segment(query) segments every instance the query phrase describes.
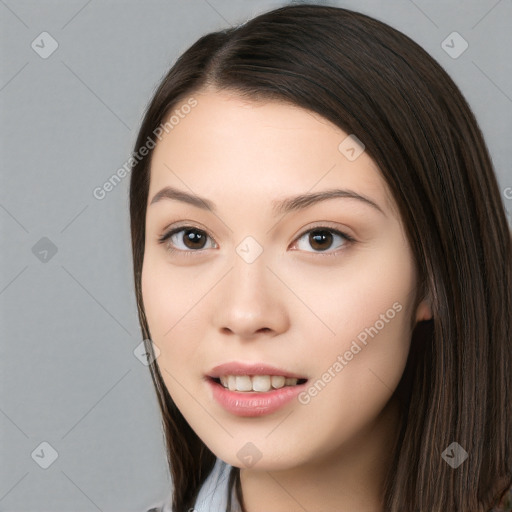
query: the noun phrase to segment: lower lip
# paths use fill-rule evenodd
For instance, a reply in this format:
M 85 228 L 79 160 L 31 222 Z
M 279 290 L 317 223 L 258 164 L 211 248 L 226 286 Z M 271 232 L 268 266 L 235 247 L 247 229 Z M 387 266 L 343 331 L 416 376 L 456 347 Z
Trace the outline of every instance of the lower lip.
M 231 391 L 212 379 L 208 377 L 207 381 L 212 391 L 214 399 L 226 410 L 234 415 L 246 417 L 255 417 L 273 413 L 290 402 L 305 389 L 307 382 L 299 385 L 285 387 L 267 392 L 243 392 Z

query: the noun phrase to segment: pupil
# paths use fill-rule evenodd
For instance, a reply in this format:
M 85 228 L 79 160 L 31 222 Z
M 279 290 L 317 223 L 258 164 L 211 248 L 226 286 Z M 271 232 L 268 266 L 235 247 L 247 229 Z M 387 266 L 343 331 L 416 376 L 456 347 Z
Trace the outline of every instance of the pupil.
M 204 245 L 204 241 L 205 237 L 199 231 L 190 229 L 185 231 L 185 235 L 186 245 L 189 246 L 188 241 L 192 243 L 192 247 L 190 247 L 195 249 L 199 248 L 203 248 L 202 247 L 197 247 L 197 246 L 193 244 L 199 242 L 202 240 Z
M 332 236 L 329 231 L 312 231 L 310 237 L 310 242 L 312 247 L 319 250 L 324 250 L 328 248 L 324 245 L 320 245 L 320 247 L 314 247 L 318 245 L 318 242 L 326 242 L 326 238 L 330 243 L 332 240 Z

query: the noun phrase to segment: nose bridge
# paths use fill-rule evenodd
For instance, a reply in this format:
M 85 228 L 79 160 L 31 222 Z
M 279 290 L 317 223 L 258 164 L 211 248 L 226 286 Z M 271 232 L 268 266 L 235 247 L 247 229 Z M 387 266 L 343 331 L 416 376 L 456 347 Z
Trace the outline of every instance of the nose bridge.
M 246 237 L 235 249 L 236 254 L 234 256 L 232 274 L 230 278 L 229 293 L 228 302 L 231 297 L 236 300 L 237 304 L 241 307 L 252 309 L 261 308 L 260 302 L 266 303 L 270 300 L 269 287 L 271 284 L 269 281 L 268 258 L 262 246 L 251 237 Z
M 267 256 L 262 246 L 251 237 L 247 237 L 235 248 L 236 252 L 233 257 L 231 270 L 226 277 L 219 302 L 216 306 L 217 310 L 217 327 L 223 329 L 227 328 L 234 333 L 245 336 L 249 336 L 261 329 L 279 329 L 284 315 L 283 304 L 279 304 L 278 284 L 272 281 L 277 279 L 267 267 L 269 263 Z

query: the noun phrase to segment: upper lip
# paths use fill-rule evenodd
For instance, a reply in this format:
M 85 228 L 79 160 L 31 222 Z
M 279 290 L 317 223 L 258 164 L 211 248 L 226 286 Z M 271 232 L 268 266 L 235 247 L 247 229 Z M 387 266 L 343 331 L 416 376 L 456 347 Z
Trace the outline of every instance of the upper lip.
M 243 375 L 252 376 L 257 375 L 284 376 L 289 378 L 306 379 L 306 377 L 284 369 L 262 363 L 227 362 L 214 367 L 207 374 L 208 377 L 217 378 L 228 375 Z

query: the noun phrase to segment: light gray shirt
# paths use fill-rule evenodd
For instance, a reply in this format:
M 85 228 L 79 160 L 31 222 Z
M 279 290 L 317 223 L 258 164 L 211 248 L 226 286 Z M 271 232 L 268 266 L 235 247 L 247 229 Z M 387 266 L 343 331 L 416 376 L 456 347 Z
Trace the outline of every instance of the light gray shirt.
M 226 512 L 229 474 L 232 467 L 221 459 L 217 458 L 212 471 L 203 484 L 199 492 L 193 509 L 188 512 Z M 171 499 L 171 494 L 168 499 L 156 506 L 146 511 L 148 512 L 173 512 L 170 507 Z M 240 512 L 240 508 L 233 489 L 232 496 L 232 512 Z

